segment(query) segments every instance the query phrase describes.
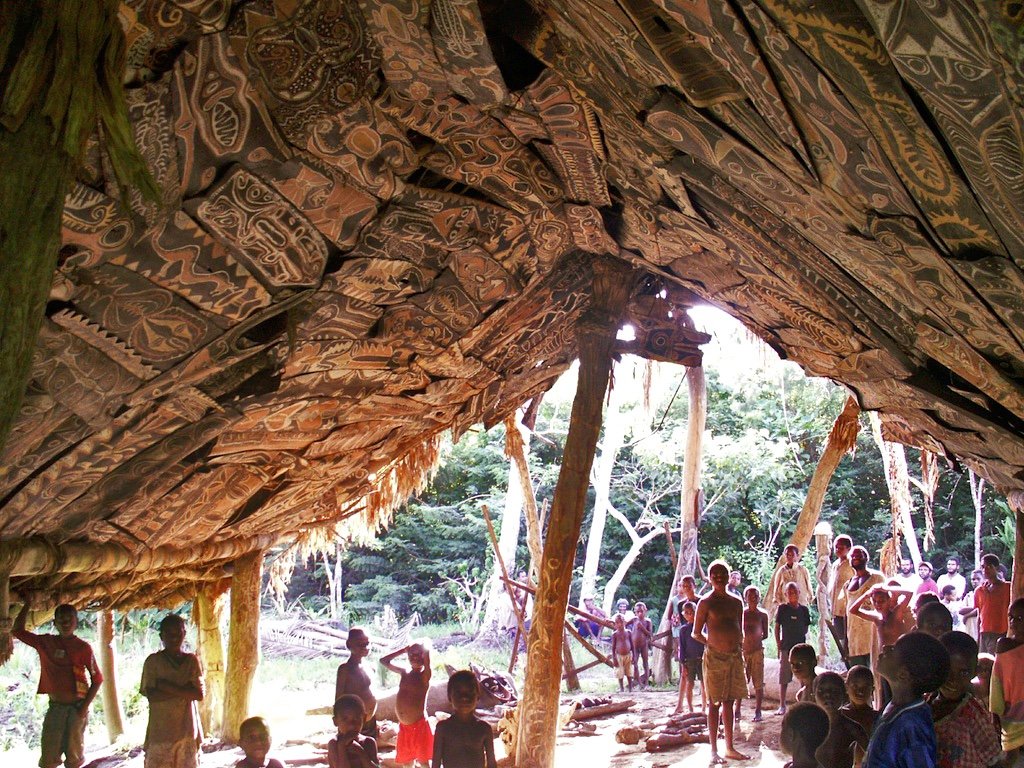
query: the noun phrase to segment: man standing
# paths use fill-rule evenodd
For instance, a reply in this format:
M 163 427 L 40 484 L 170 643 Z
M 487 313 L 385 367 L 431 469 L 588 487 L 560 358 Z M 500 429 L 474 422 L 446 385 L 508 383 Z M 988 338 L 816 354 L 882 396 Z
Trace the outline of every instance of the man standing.
M 979 615 L 979 652 L 995 654 L 998 638 L 1005 636 L 1008 629 L 1008 613 L 1010 598 L 1010 585 L 999 576 L 1000 561 L 996 555 L 989 553 L 982 558 L 982 566 L 984 581 L 974 592 L 973 605 Z M 960 612 L 963 616 L 971 612 L 972 608 L 963 608 Z
M 914 573 L 914 566 L 911 560 L 901 560 L 899 568 L 899 573 L 893 577 L 898 581 L 901 588 L 915 593 L 921 582 L 920 577 Z
M 932 593 L 939 597 L 939 589 L 937 583 L 933 578 L 933 570 L 931 565 L 925 561 L 921 561 L 917 569 L 920 582 L 914 591 L 915 595 L 914 600 L 919 596 L 926 593 Z
M 63 762 L 66 768 L 79 768 L 84 762 L 84 735 L 88 719 L 88 710 L 97 693 L 103 679 L 90 645 L 75 635 L 78 624 L 77 610 L 69 604 L 58 605 L 54 613 L 54 624 L 58 634 L 35 634 L 26 629 L 28 603 L 26 599 L 13 625 L 13 636 L 37 651 L 40 661 L 40 677 L 37 693 L 49 695 L 49 705 L 42 725 L 40 767 L 55 768 Z
M 840 654 L 845 661 L 848 656 L 847 619 L 847 606 L 845 586 L 854 577 L 855 572 L 850 562 L 849 556 L 852 545 L 852 540 L 848 535 L 842 534 L 834 538 L 834 553 L 837 559 L 832 565 L 828 590 L 829 604 L 832 616 L 831 626 Z
M 868 553 L 865 547 L 857 545 L 852 548 L 849 555 L 850 562 L 855 574 L 843 587 L 843 602 L 848 606 L 884 580 L 883 574 L 868 568 Z M 857 616 L 848 615 L 848 652 L 847 663 L 851 667 L 859 664 L 870 667 L 873 646 L 876 635 L 874 624 Z
M 737 570 L 732 570 L 730 573 L 727 591 L 734 596 L 741 599 L 742 589 L 741 591 L 742 576 L 741 572 Z
M 791 582 L 796 583 L 800 591 L 799 603 L 808 607 L 815 593 L 811 586 L 811 580 L 808 570 L 798 562 L 800 554 L 799 550 L 795 545 L 791 544 L 786 547 L 784 552 L 785 562 L 775 571 L 770 582 L 766 597 L 767 608 L 769 615 L 773 615 L 776 608 L 786 602 L 785 589 L 786 585 Z
M 951 584 L 954 588 L 954 600 L 962 600 L 966 593 L 967 586 L 965 577 L 959 572 L 961 566 L 959 557 L 954 555 L 949 557 L 946 562 L 946 569 L 945 573 L 941 574 L 937 580 L 937 585 L 940 596 L 944 587 Z

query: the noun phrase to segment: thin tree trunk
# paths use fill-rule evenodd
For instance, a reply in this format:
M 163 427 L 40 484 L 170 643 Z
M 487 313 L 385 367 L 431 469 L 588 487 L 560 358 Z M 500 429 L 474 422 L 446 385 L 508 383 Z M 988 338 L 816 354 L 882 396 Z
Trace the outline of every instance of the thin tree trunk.
M 610 490 L 612 475 L 619 451 L 624 443 L 629 415 L 623 411 L 626 387 L 613 385 L 610 391 L 604 422 L 604 437 L 599 455 L 596 459 L 593 474 L 595 498 L 582 575 L 579 605 L 582 609 L 584 596 L 594 596 L 596 592 L 596 581 L 607 517 L 610 505 Z M 615 369 L 616 377 L 633 374 L 626 371 L 627 365 L 620 363 Z M 635 363 L 631 367 L 635 370 Z
M 613 615 L 613 608 L 616 598 L 617 591 L 632 565 L 639 556 L 644 546 L 656 538 L 662 535 L 663 531 L 656 528 L 652 529 L 642 536 L 638 534 L 632 524 L 612 506 L 611 511 L 613 516 L 620 520 L 630 536 L 631 542 L 630 548 L 624 556 L 607 582 L 604 594 L 603 609 L 608 616 Z
M 528 659 L 523 695 L 518 709 L 519 719 L 515 763 L 520 768 L 548 768 L 553 766 L 562 671 L 561 642 L 576 549 L 578 545 L 594 452 L 600 432 L 603 401 L 609 382 L 616 331 L 632 286 L 622 267 L 612 262 L 599 261 L 594 263 L 594 283 L 590 308 L 577 324 L 580 374 L 545 543 L 533 621 L 528 638 Z
M 871 411 L 869 415 L 873 436 L 882 456 L 890 498 L 896 532 L 903 535 L 915 567 L 921 562 L 921 554 L 912 517 L 912 501 L 910 493 L 910 482 L 904 446 L 898 443 L 892 443 L 884 440 L 881 431 L 881 422 L 877 412 Z
M 221 623 L 226 601 L 226 588 L 223 583 L 219 585 L 207 585 L 198 592 L 193 602 L 192 619 L 197 628 L 197 651 L 204 671 L 206 687 L 205 696 L 198 706 L 204 733 L 219 736 L 223 731 L 223 710 L 225 694 L 225 654 Z
M 529 578 L 531 583 L 538 584 L 539 570 L 542 555 L 541 524 L 527 458 L 527 441 L 523 434 L 526 430 L 512 417 L 505 419 L 506 435 L 505 452 L 512 462 L 522 495 L 524 513 L 527 529 L 527 543 L 531 558 Z
M 1011 580 L 1011 602 L 1024 596 L 1024 492 L 1020 491 L 1010 492 L 1007 498 L 1015 517 L 1015 544 Z
M 512 571 L 509 575 L 515 577 L 515 555 L 521 528 L 524 493 L 520 482 L 518 469 L 510 462 L 505 505 L 502 513 L 498 547 L 502 560 Z M 497 557 L 495 560 L 489 580 L 487 603 L 480 631 L 482 635 L 494 631 L 502 615 L 502 609 L 505 605 L 505 587 Z M 525 449 L 528 438 L 528 434 L 523 440 Z
M 680 511 L 680 535 L 679 554 L 669 593 L 658 627 L 658 633 L 669 630 L 669 605 L 672 596 L 676 594 L 677 584 L 684 575 L 696 573 L 698 569 L 698 535 L 702 510 L 701 474 L 704 434 L 707 416 L 707 396 L 705 371 L 702 366 L 686 367 L 689 404 L 685 450 L 683 460 Z M 661 685 L 671 679 L 672 654 L 656 647 L 653 654 L 652 662 L 655 681 Z
M 108 610 L 100 612 L 99 621 L 99 642 L 100 654 L 99 663 L 103 679 L 101 690 L 103 699 L 104 717 L 109 741 L 112 745 L 124 733 L 123 714 L 118 693 L 116 651 L 113 612 Z
M 973 470 L 968 469 L 968 478 L 972 501 L 975 510 L 974 533 L 974 551 L 975 569 L 981 569 L 982 547 L 982 534 L 983 512 L 985 479 L 975 474 Z
M 854 398 L 848 397 L 829 434 L 808 487 L 807 494 L 790 543 L 798 547 L 801 553 L 807 549 L 818 521 L 825 496 L 831 479 L 845 455 L 854 448 L 859 430 L 859 418 L 860 410 Z
M 248 716 L 251 691 L 259 661 L 259 620 L 263 551 L 257 551 L 245 555 L 235 562 L 235 570 L 232 580 L 230 606 L 230 626 L 223 725 L 223 736 L 226 741 L 237 743 L 240 725 Z

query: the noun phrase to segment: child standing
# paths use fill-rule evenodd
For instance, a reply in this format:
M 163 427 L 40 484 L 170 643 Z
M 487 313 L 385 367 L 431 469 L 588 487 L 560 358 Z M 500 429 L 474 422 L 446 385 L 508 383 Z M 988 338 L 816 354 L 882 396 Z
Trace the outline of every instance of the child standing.
M 362 700 L 357 695 L 347 694 L 340 697 L 335 703 L 333 709 L 333 721 L 337 729 L 337 736 L 329 742 L 327 748 L 328 768 L 380 768 L 375 739 L 360 733 L 366 721 L 365 709 Z
M 1016 766 L 1021 758 L 1024 745 L 1024 598 L 1018 598 L 1008 607 L 1008 634 L 996 644 L 996 654 L 990 682 L 989 709 L 999 717 L 1002 736 L 1002 749 L 1007 753 L 1008 765 Z
M 755 714 L 752 722 L 761 722 L 764 687 L 764 658 L 763 641 L 769 637 L 769 618 L 767 612 L 759 607 L 760 593 L 757 587 L 750 585 L 745 589 L 743 594 L 746 606 L 743 616 L 743 649 L 744 669 L 747 682 L 753 686 L 755 697 Z M 741 704 L 737 701 L 736 710 L 736 720 L 741 718 Z
M 59 766 L 63 755 L 65 767 L 76 768 L 84 763 L 84 734 L 88 719 L 88 711 L 103 679 L 90 646 L 75 635 L 78 624 L 77 610 L 72 605 L 62 604 L 55 609 L 53 622 L 58 634 L 39 635 L 26 630 L 29 601 L 24 598 L 22 607 L 13 624 L 12 635 L 37 651 L 40 661 L 40 676 L 37 694 L 46 694 L 49 698 L 49 705 L 42 725 L 40 766 Z
M 369 638 L 361 628 L 351 628 L 346 639 L 346 646 L 350 653 L 349 658 L 338 667 L 336 678 L 335 701 L 347 694 L 357 695 L 364 704 L 365 722 L 360 732 L 364 735 L 376 739 L 379 733 L 375 716 L 377 703 L 369 677 L 360 662 L 369 655 Z
M 689 713 L 693 713 L 693 688 L 695 681 L 701 680 L 701 711 L 704 703 L 702 664 L 703 662 L 704 644 L 692 638 L 692 633 L 696 607 L 694 602 L 686 602 L 682 607 L 683 623 L 680 628 L 679 641 L 679 657 L 681 669 L 678 700 L 675 714 L 682 713 L 683 701 L 685 697 Z
M 454 712 L 453 716 L 437 724 L 431 768 L 496 768 L 496 763 L 491 726 L 474 715 L 479 696 L 479 684 L 474 673 L 466 669 L 451 674 L 447 688 L 448 698 Z
M 846 681 L 846 692 L 849 703 L 841 707 L 843 714 L 857 722 L 862 726 L 869 737 L 871 736 L 880 713 L 871 706 L 874 692 L 874 675 L 868 666 L 856 665 L 848 671 Z
M 633 664 L 633 677 L 642 688 L 646 688 L 650 676 L 649 661 L 649 651 L 653 636 L 653 623 L 647 616 L 647 605 L 643 602 L 637 602 L 634 606 L 635 619 L 632 626 Z M 644 671 L 642 678 L 640 674 L 640 663 L 642 659 Z
M 281 762 L 275 759 L 268 759 L 267 755 L 271 746 L 271 738 L 267 724 L 261 717 L 250 717 L 241 723 L 239 733 L 239 745 L 245 754 L 245 758 L 237 763 L 235 768 L 284 768 Z
M 145 755 L 144 762 L 145 768 L 196 768 L 202 733 L 196 702 L 204 698 L 204 683 L 201 665 L 196 655 L 182 650 L 186 632 L 184 619 L 176 614 L 169 614 L 160 621 L 159 634 L 163 649 L 147 656 L 143 666 L 140 693 L 149 700 L 149 719 L 144 743 Z
M 868 743 L 868 735 L 860 724 L 846 716 L 841 707 L 845 704 L 846 695 L 844 682 L 841 676 L 834 672 L 825 672 L 814 679 L 814 692 L 816 703 L 827 712 L 829 719 L 829 735 L 817 751 L 817 758 L 821 765 L 831 768 L 852 768 L 858 751 L 862 754 L 866 751 Z
M 396 711 L 399 721 L 399 728 L 395 761 L 400 764 L 411 764 L 415 767 L 419 763 L 428 766 L 433 753 L 433 734 L 425 713 L 425 701 L 431 677 L 429 650 L 423 642 L 416 642 L 385 656 L 379 661 L 384 667 L 400 675 L 400 681 L 396 699 Z M 407 654 L 409 670 L 393 664 L 392 660 L 403 653 Z
M 988 711 L 973 694 L 971 683 L 977 669 L 978 646 L 976 641 L 966 633 L 950 631 L 939 640 L 950 655 L 950 672 L 939 690 L 925 697 L 931 707 L 936 736 L 939 768 L 986 768 L 999 764 L 1002 757 L 999 734 Z
M 628 683 L 629 691 L 633 690 L 633 682 L 630 676 L 632 666 L 633 646 L 631 633 L 626 629 L 625 618 L 622 613 L 616 613 L 614 619 L 615 629 L 611 637 L 611 650 L 615 663 L 616 674 L 620 687 L 620 691 L 625 691 L 624 678 Z
M 894 645 L 883 648 L 878 660 L 878 671 L 888 682 L 893 696 L 879 719 L 868 746 L 866 761 L 867 768 L 934 768 L 937 764 L 937 748 L 931 712 L 923 695 L 939 688 L 949 675 L 949 656 L 939 641 L 924 633 L 912 632 L 900 638 Z
M 792 756 L 793 760 L 786 764 L 784 768 L 821 768 L 816 758 L 816 752 L 829 734 L 829 716 L 819 705 L 808 702 L 797 702 L 787 712 L 782 722 L 780 737 L 780 744 L 783 751 Z
M 894 644 L 904 632 L 904 612 L 914 594 L 909 590 L 899 589 L 876 586 L 869 592 L 857 599 L 849 608 L 850 613 L 875 625 L 880 648 Z M 867 609 L 864 604 L 870 599 L 873 609 Z
M 779 679 L 780 689 L 780 706 L 776 714 L 784 714 L 787 706 L 787 688 L 793 677 L 789 659 L 789 652 L 795 645 L 806 642 L 806 637 L 811 621 L 808 607 L 800 603 L 800 589 L 795 582 L 789 582 L 784 589 L 785 602 L 778 606 L 775 617 L 775 637 L 780 665 Z

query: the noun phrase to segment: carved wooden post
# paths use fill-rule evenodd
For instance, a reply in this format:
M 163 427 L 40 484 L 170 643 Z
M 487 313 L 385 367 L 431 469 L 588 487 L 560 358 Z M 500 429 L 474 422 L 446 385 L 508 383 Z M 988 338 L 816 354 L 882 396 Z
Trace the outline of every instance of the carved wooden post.
M 207 585 L 198 592 L 193 602 L 192 618 L 197 628 L 197 649 L 205 675 L 206 689 L 204 699 L 199 702 L 199 713 L 205 733 L 221 735 L 223 731 L 223 711 L 225 692 L 225 659 L 223 638 L 220 627 L 225 605 L 226 585 Z
M 104 717 L 110 743 L 114 743 L 124 732 L 122 711 L 117 684 L 117 670 L 113 612 L 108 610 L 100 612 L 99 621 L 99 645 L 100 649 L 99 664 L 103 677 L 103 683 L 100 690 L 103 698 Z
M 528 659 L 523 696 L 519 706 L 519 725 L 515 764 L 521 768 L 546 768 L 553 766 L 563 661 L 561 650 L 564 622 L 575 554 L 579 539 L 590 472 L 600 431 L 603 402 L 609 380 L 615 336 L 631 287 L 628 272 L 613 262 L 595 262 L 592 304 L 577 325 L 580 367 L 578 385 L 543 551 L 539 586 L 528 644 Z
M 223 722 L 223 738 L 231 742 L 237 742 L 241 723 L 248 717 L 249 702 L 252 685 L 259 662 L 259 615 L 263 551 L 257 550 L 241 557 L 235 563 L 235 570 L 232 580 L 230 606 L 230 624 Z
M 1024 596 L 1024 491 L 1018 490 L 1008 494 L 1007 499 L 1015 514 L 1015 547 L 1011 578 L 1011 602 Z

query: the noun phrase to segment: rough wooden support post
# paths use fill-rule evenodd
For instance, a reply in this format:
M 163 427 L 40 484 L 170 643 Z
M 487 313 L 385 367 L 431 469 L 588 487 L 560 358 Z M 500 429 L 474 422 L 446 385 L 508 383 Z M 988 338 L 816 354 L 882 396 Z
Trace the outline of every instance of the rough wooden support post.
M 562 649 L 563 661 L 564 677 L 566 681 L 566 686 L 569 691 L 579 691 L 581 686 L 579 680 L 570 642 L 567 633 L 563 633 Z
M 263 552 L 256 551 L 243 556 L 236 561 L 232 580 L 230 604 L 230 623 L 223 721 L 223 736 L 226 741 L 237 742 L 241 723 L 248 717 L 250 695 L 259 660 L 259 615 Z
M 112 610 L 101 611 L 99 618 L 99 664 L 103 677 L 103 682 L 100 689 L 102 696 L 105 722 L 108 734 L 109 742 L 113 744 L 124 733 L 123 716 L 117 684 L 117 673 L 116 650 L 114 627 L 114 616 Z
M 1015 547 L 1011 579 L 1011 601 L 1024 597 L 1024 491 L 1014 491 L 1007 495 L 1008 501 L 1014 512 L 1015 520 Z
M 13 655 L 13 638 L 12 634 L 13 620 L 10 615 L 10 600 L 9 577 L 4 574 L 0 574 L 0 665 L 4 664 Z
M 517 737 L 516 764 L 519 768 L 547 768 L 553 766 L 563 662 L 560 648 L 576 549 L 578 544 L 590 474 L 601 426 L 603 403 L 609 380 L 615 336 L 631 287 L 628 273 L 620 266 L 607 262 L 595 262 L 592 306 L 578 323 L 579 379 L 543 551 L 538 591 L 528 643 L 528 659 L 523 697 L 518 708 L 520 724 Z
M 225 606 L 226 586 L 210 585 L 199 591 L 193 602 L 192 618 L 197 628 L 197 649 L 205 675 L 206 689 L 204 699 L 199 702 L 199 712 L 205 734 L 223 735 L 223 711 L 225 692 L 225 656 L 221 622 Z
M 819 522 L 813 530 L 816 561 L 816 603 L 819 612 L 818 633 L 818 656 L 819 662 L 823 663 L 827 657 L 827 645 L 828 623 L 830 610 L 828 588 L 831 578 L 831 569 L 832 529 L 828 522 Z

